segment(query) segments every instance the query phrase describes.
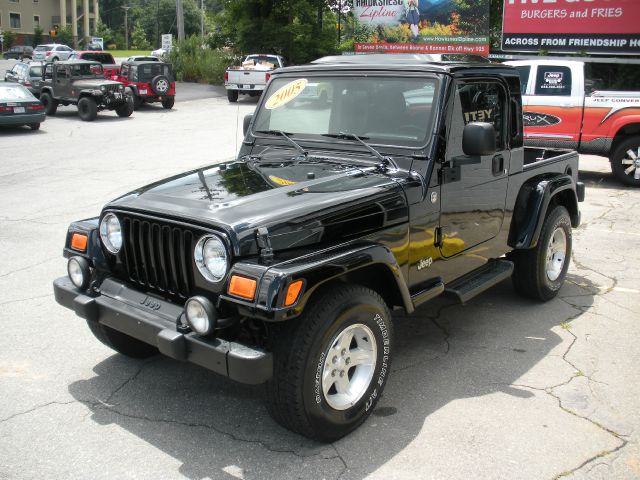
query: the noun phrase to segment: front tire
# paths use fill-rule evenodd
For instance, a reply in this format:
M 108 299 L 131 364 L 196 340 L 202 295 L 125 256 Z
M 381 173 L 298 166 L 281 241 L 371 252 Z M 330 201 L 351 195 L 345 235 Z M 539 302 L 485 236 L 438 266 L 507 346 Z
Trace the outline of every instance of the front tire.
M 542 301 L 547 301 L 555 297 L 564 283 L 569 266 L 572 248 L 572 229 L 569 214 L 564 206 L 556 206 L 549 213 L 545 219 L 537 246 L 533 249 L 512 251 L 508 258 L 514 262 L 514 270 L 512 278 L 515 289 L 523 296 Z
M 90 97 L 85 96 L 80 99 L 77 106 L 79 115 L 83 121 L 93 121 L 97 116 L 97 105 L 94 99 Z
M 333 441 L 346 435 L 362 424 L 371 413 L 382 394 L 390 369 L 393 345 L 393 332 L 390 312 L 383 300 L 376 292 L 361 286 L 340 284 L 315 293 L 301 317 L 276 327 L 271 333 L 274 358 L 274 375 L 267 385 L 268 409 L 275 420 L 287 429 L 321 441 Z
M 622 142 L 615 150 L 610 159 L 612 172 L 616 178 L 624 184 L 629 186 L 640 187 L 640 136 L 636 136 Z
M 237 102 L 238 98 L 239 95 L 237 90 L 227 90 L 228 101 L 232 103 L 233 103 Z
M 134 110 L 134 103 L 133 99 L 129 96 L 127 96 L 127 99 L 125 104 L 119 106 L 115 109 L 118 116 L 121 117 L 130 117 Z
M 134 358 L 147 358 L 157 354 L 158 352 L 157 348 L 97 322 L 91 320 L 87 320 L 87 324 L 95 337 L 106 346 L 126 356 Z
M 47 92 L 43 92 L 40 96 L 40 101 L 43 105 L 45 110 L 46 115 L 51 116 L 55 115 L 58 107 L 58 101 L 53 98 L 51 94 Z

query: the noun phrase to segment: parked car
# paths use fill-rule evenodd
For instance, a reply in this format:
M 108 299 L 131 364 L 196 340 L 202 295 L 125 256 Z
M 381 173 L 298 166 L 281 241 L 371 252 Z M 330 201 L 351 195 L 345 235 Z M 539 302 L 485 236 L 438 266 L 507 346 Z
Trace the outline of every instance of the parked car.
M 18 62 L 11 69 L 6 71 L 4 78 L 5 81 L 19 83 L 28 89 L 34 96 L 39 97 L 43 71 L 43 62 Z
M 55 62 L 63 60 L 67 60 L 74 50 L 67 46 L 62 44 L 45 44 L 41 45 L 38 45 L 34 50 L 32 59 L 38 61 L 51 62 Z
M 133 111 L 133 99 L 130 89 L 125 87 L 122 83 L 111 80 L 105 79 L 101 63 L 81 60 L 74 60 L 46 64 L 44 72 L 40 97 L 47 115 L 54 115 L 59 105 L 77 105 L 78 112 L 81 119 L 85 121 L 93 121 L 96 117 L 98 112 L 104 110 L 115 110 L 119 117 L 129 117 Z
M 534 146 L 577 149 L 579 153 L 608 156 L 612 172 L 617 179 L 627 185 L 640 187 L 640 84 L 637 73 L 640 65 L 619 63 L 613 64 L 589 63 L 583 60 L 543 59 L 504 62 L 516 67 L 521 76 L 524 108 L 524 125 L 525 143 Z
M 69 56 L 69 60 L 79 60 L 96 61 L 102 63 L 105 78 L 111 78 L 117 75 L 120 67 L 117 64 L 112 54 L 105 51 L 75 51 Z
M 131 56 L 127 58 L 126 62 L 133 62 L 152 61 L 159 61 L 161 60 L 157 57 L 153 56 L 148 56 L 139 55 L 135 56 Z
M 32 58 L 33 53 L 34 49 L 30 46 L 20 45 L 16 45 L 8 49 L 3 55 L 4 59 L 15 59 L 22 60 L 26 58 Z
M 503 65 L 431 63 L 415 56 L 368 55 L 346 67 L 330 62 L 281 69 L 275 72 L 253 115 L 244 118 L 245 138 L 236 160 L 203 167 L 139 188 L 108 203 L 97 217 L 71 223 L 66 234 L 67 275 L 54 281 L 55 300 L 84 319 L 98 340 L 122 354 L 140 358 L 160 353 L 179 360 L 194 363 L 237 381 L 252 384 L 266 383 L 267 407 L 277 422 L 299 434 L 330 442 L 356 429 L 373 412 L 387 382 L 397 347 L 391 310 L 398 307 L 409 313 L 442 293 L 462 303 L 511 277 L 517 292 L 542 302 L 556 297 L 565 281 L 572 252 L 572 229 L 580 224 L 579 202 L 584 199 L 584 185 L 578 182 L 578 153 L 522 146 L 522 107 L 517 70 Z M 319 106 L 298 98 L 308 84 L 327 83 L 328 101 Z M 406 394 L 413 386 L 396 384 Z
M 165 59 L 169 53 L 169 49 L 160 48 L 155 50 L 151 51 L 151 56 L 161 59 Z
M 233 66 L 228 68 L 225 73 L 225 85 L 229 102 L 237 102 L 239 94 L 246 94 L 252 96 L 259 96 L 265 88 L 273 70 L 278 68 L 282 68 L 286 64 L 284 58 L 278 55 L 264 54 L 253 54 L 246 57 L 243 61 L 241 66 Z
M 25 87 L 17 83 L 4 82 L 0 84 L 0 126 L 28 126 L 33 130 L 38 130 L 41 123 L 45 121 L 45 113 L 44 108 L 40 101 Z
M 134 101 L 135 110 L 145 103 L 161 102 L 163 107 L 170 110 L 174 105 L 176 92 L 175 81 L 171 65 L 167 63 L 162 62 L 157 61 L 125 62 L 121 65 L 118 75 L 113 78 L 131 89 Z

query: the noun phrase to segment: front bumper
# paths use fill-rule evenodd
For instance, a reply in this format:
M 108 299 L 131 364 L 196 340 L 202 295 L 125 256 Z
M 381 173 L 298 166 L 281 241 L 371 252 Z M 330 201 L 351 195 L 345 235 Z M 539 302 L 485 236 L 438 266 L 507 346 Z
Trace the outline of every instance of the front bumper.
M 144 342 L 157 347 L 161 353 L 174 359 L 194 363 L 239 382 L 250 384 L 260 384 L 272 378 L 273 366 L 272 354 L 237 343 L 215 338 L 205 338 L 192 333 L 184 334 L 176 331 L 177 320 L 183 311 L 182 307 L 155 297 L 149 297 L 112 278 L 104 279 L 98 296 L 88 296 L 81 292 L 73 285 L 68 277 L 60 277 L 53 282 L 55 299 L 60 305 L 75 311 L 77 315 L 89 321 L 97 322 Z

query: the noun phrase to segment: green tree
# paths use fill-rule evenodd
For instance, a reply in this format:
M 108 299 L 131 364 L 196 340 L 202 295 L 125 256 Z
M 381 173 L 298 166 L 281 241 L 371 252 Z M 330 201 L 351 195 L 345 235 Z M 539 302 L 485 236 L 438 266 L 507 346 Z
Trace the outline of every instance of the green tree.
M 489 35 L 490 25 L 489 18 L 490 0 L 452 0 L 457 12 L 461 16 L 460 26 L 465 34 L 476 35 Z
M 4 31 L 3 34 L 4 38 L 3 47 L 5 50 L 8 49 L 14 45 L 16 38 L 16 33 L 12 31 L 8 30 L 10 31 Z
M 96 23 L 96 32 L 95 36 L 103 38 L 103 45 L 106 46 L 115 43 L 115 36 L 114 31 L 105 24 L 100 20 Z
M 32 44 L 34 47 L 42 43 L 43 39 L 43 30 L 38 24 L 34 29 L 34 33 L 32 39 Z
M 496 49 L 501 49 L 502 33 L 503 4 L 503 0 L 491 0 L 490 11 L 490 47 Z
M 68 25 L 58 29 L 57 34 L 55 38 L 55 42 L 58 43 L 64 44 L 69 46 L 73 44 L 73 36 L 71 27 L 72 26 Z
M 150 45 L 147 39 L 145 31 L 142 27 L 140 21 L 137 21 L 134 26 L 131 36 L 131 45 L 133 49 L 138 49 L 142 50 L 149 49 Z

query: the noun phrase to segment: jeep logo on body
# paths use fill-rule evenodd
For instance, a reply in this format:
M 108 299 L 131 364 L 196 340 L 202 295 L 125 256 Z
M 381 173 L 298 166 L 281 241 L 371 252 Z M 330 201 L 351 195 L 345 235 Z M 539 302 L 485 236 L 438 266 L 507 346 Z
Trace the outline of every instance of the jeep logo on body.
M 140 304 L 154 311 L 160 310 L 161 306 L 158 302 L 147 296 L 141 301 L 140 300 Z

